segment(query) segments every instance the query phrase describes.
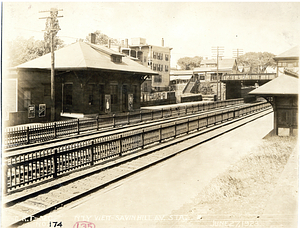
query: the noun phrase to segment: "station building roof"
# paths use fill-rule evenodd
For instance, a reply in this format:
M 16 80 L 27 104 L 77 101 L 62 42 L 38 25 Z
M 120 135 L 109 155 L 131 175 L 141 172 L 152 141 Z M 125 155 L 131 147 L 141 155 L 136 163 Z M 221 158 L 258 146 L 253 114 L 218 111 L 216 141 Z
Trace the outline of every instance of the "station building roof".
M 299 82 L 298 77 L 291 76 L 284 74 L 280 76 L 267 83 L 252 91 L 248 93 L 254 95 L 297 95 L 298 93 L 298 84 Z
M 109 70 L 114 71 L 129 72 L 141 74 L 153 75 L 157 75 L 158 73 L 134 61 L 120 53 L 103 46 L 93 44 L 84 42 L 77 42 L 55 51 L 55 69 L 58 70 Z M 38 69 L 51 70 L 51 53 L 48 54 L 22 64 L 15 67 L 17 69 Z M 119 58 L 122 60 L 120 62 L 111 60 L 115 57 L 115 58 Z
M 289 59 L 299 59 L 299 46 L 296 46 L 292 48 L 274 57 L 274 60 Z

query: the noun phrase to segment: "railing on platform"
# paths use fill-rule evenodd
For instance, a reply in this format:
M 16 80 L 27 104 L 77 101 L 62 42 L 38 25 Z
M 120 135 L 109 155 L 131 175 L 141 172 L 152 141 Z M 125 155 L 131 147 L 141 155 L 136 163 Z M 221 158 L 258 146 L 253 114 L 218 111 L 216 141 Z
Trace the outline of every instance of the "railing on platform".
M 259 74 L 226 74 L 221 76 L 221 80 L 223 81 L 230 80 L 271 80 L 275 78 L 276 77 L 276 73 L 263 73 Z
M 117 115 L 114 114 L 109 116 L 100 116 L 97 118 L 93 118 L 77 119 L 65 121 L 61 121 L 43 124 L 29 126 L 27 127 L 14 127 L 6 128 L 4 132 L 4 144 L 5 148 L 10 148 L 22 145 L 41 142 L 49 141 L 49 140 L 64 136 L 70 136 L 93 130 L 97 130 L 109 127 L 115 127 L 119 125 L 125 125 L 145 121 L 153 120 L 192 113 L 205 110 L 209 110 L 218 107 L 222 107 L 244 103 L 242 98 L 240 99 L 236 99 L 221 101 L 210 103 L 194 104 L 183 106 L 153 110 L 146 110 L 127 113 L 121 113 Z
M 233 108 L 226 111 L 218 111 L 208 114 L 200 113 L 192 117 L 182 117 L 178 119 L 171 119 L 162 124 L 153 123 L 146 127 L 131 131 L 125 129 L 117 133 L 110 132 L 104 136 L 99 136 L 89 139 L 66 144 L 62 146 L 55 146 L 28 152 L 23 152 L 16 154 L 4 153 L 3 159 L 4 163 L 4 191 L 9 192 L 17 188 L 49 179 L 58 177 L 60 175 L 83 167 L 92 166 L 106 159 L 119 156 L 135 150 L 144 148 L 146 146 L 164 141 L 185 134 L 202 129 L 217 123 L 230 120 L 250 113 L 269 108 L 271 104 L 264 102 L 252 104 L 237 108 Z

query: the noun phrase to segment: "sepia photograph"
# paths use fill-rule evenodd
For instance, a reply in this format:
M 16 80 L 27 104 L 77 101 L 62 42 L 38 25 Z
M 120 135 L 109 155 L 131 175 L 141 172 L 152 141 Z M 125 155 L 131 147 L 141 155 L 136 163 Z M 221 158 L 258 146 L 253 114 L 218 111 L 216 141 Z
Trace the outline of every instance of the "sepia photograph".
M 147 1 L 109 2 L 17 2 L 3 1 L 1 5 L 1 76 L 1 227 L 42 228 L 204 228 L 217 227 L 298 228 L 299 171 L 298 108 L 300 25 L 300 2 L 207 2 L 197 1 L 185 2 L 169 1 L 155 2 Z

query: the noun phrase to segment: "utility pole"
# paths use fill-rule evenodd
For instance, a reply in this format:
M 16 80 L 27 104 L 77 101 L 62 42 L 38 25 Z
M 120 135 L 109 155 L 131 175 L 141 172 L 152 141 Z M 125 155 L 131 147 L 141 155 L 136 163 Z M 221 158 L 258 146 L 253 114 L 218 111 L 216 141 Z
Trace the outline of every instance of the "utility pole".
M 243 55 L 243 49 L 236 48 L 238 49 L 233 49 L 233 57 L 237 59 L 239 56 L 239 55 Z
M 218 93 L 219 89 L 219 57 L 223 57 L 224 49 L 224 47 L 220 46 L 215 46 L 217 47 L 212 47 L 212 49 L 213 57 L 217 56 L 217 100 L 219 100 L 219 91 Z M 220 84 L 220 100 L 222 100 L 221 85 L 221 81 Z
M 54 46 L 54 40 L 56 35 L 60 29 L 58 22 L 58 17 L 64 17 L 62 16 L 58 16 L 58 11 L 64 11 L 61 9 L 52 8 L 48 11 L 40 11 L 40 13 L 49 12 L 50 12 L 50 16 L 48 17 L 43 17 L 39 19 L 46 19 L 46 24 L 45 37 L 50 34 L 51 54 L 51 121 L 55 121 L 55 65 Z

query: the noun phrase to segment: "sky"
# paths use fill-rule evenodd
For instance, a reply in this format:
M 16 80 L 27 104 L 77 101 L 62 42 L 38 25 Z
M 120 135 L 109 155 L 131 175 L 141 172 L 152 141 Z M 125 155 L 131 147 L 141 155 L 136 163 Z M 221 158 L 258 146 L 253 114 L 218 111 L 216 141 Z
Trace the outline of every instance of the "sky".
M 20 36 L 27 38 L 33 37 L 42 41 L 45 27 L 45 19 L 38 19 L 42 17 L 47 17 L 49 13 L 40 13 L 40 11 L 46 11 L 52 8 L 63 9 L 58 14 L 64 17 L 59 18 L 60 30 L 57 35 L 61 39 L 67 44 L 75 43 L 78 38 L 85 39 L 88 34 L 98 30 L 112 38 L 119 39 L 128 39 L 136 37 L 146 38 L 147 44 L 160 46 L 163 37 L 165 46 L 172 48 L 171 53 L 171 67 L 175 67 L 179 58 L 199 56 L 211 58 L 212 54 L 212 47 L 217 46 L 224 47 L 224 58 L 232 58 L 234 49 L 242 49 L 243 53 L 252 52 L 269 52 L 277 55 L 299 44 L 300 38 L 300 2 L 247 2 L 233 2 L 229 3 L 221 2 L 173 2 L 70 2 L 3 2 L 3 43 Z M 3 51 L 5 55 L 5 44 Z

